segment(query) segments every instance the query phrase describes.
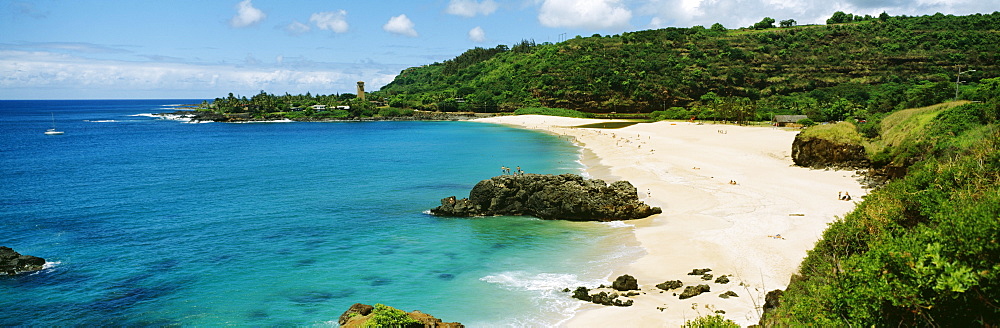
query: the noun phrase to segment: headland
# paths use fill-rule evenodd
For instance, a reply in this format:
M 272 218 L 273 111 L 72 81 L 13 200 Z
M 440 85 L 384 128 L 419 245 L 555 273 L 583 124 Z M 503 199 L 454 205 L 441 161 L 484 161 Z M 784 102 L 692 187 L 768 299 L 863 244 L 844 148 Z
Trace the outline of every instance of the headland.
M 628 274 L 637 278 L 640 291 L 631 307 L 609 307 L 584 303 L 576 315 L 564 325 L 571 327 L 618 326 L 675 327 L 697 317 L 724 312 L 725 317 L 745 326 L 758 323 L 766 291 L 785 288 L 808 250 L 812 248 L 828 224 L 850 211 L 866 192 L 857 181 L 853 171 L 816 170 L 795 166 L 790 155 L 796 130 L 775 128 L 665 121 L 637 124 L 615 129 L 579 126 L 613 121 L 529 115 L 485 118 L 475 121 L 538 130 L 571 138 L 582 148 L 582 160 L 589 175 L 598 179 L 631 181 L 647 205 L 662 207 L 663 213 L 643 219 L 628 221 L 646 254 L 632 263 L 622 263 L 608 277 Z M 686 286 L 699 284 L 699 277 L 688 275 L 692 268 L 710 268 L 715 275 L 729 275 L 731 283 L 713 286 L 711 292 L 682 300 L 671 292 L 663 292 L 654 285 L 671 280 L 682 280 Z M 854 201 L 838 200 L 838 193 L 850 193 Z M 733 291 L 738 297 L 721 298 L 717 296 Z

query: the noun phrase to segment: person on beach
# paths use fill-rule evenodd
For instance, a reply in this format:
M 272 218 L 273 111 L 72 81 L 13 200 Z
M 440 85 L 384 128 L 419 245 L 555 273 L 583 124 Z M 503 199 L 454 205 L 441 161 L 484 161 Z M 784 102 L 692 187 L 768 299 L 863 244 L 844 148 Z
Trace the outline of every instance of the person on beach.
M 851 197 L 848 192 L 844 192 L 844 196 L 843 196 L 842 200 L 846 201 L 850 201 L 851 199 Z

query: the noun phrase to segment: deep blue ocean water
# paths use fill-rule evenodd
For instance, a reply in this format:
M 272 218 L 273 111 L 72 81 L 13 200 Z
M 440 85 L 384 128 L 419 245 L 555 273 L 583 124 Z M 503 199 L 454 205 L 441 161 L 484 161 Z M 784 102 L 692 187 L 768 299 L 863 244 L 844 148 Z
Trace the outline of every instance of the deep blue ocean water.
M 33 274 L 0 277 L 0 326 L 159 325 L 212 326 L 335 326 L 338 316 L 353 303 L 382 303 L 407 310 L 418 310 L 471 326 L 549 326 L 567 318 L 580 303 L 559 289 L 602 282 L 615 264 L 637 255 L 637 248 L 621 244 L 632 236 L 628 225 L 547 221 L 524 217 L 440 218 L 424 214 L 446 196 L 466 197 L 475 182 L 500 174 L 500 166 L 520 166 L 528 173 L 581 173 L 577 147 L 552 135 L 488 124 L 469 122 L 383 122 L 192 124 L 135 115 L 173 111 L 172 104 L 198 103 L 202 100 L 70 100 L 62 101 L 0 101 L 0 245 L 47 259 L 47 269 Z M 66 135 L 49 136 L 42 133 L 53 125 Z

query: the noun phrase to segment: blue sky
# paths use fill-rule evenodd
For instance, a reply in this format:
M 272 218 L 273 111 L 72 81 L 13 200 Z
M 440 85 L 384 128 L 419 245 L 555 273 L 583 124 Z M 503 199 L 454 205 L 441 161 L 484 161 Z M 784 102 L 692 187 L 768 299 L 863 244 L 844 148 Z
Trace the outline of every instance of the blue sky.
M 780 20 L 794 18 L 799 24 L 822 23 L 835 11 L 876 15 L 884 11 L 892 15 L 956 14 L 989 13 L 1000 9 L 994 1 L 972 0 L 539 0 L 313 1 L 297 0 L 71 0 L 0 0 L 0 99 L 77 99 L 216 98 L 231 93 L 251 96 L 262 90 L 275 94 L 311 92 L 315 94 L 353 93 L 356 81 L 365 81 L 370 91 L 383 86 L 404 68 L 448 60 L 473 47 L 491 47 L 531 39 L 540 43 L 599 33 L 604 35 L 671 26 L 682 27 L 720 23 L 729 28 L 749 26 L 767 16 Z

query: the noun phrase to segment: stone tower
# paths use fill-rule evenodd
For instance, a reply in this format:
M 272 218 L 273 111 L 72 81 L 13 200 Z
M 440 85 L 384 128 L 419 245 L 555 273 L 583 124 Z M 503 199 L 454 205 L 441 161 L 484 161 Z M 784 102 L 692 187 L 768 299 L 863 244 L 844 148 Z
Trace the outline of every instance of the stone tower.
M 364 83 L 363 81 L 358 81 L 357 84 L 357 97 L 362 100 L 366 99 L 365 98 Z

